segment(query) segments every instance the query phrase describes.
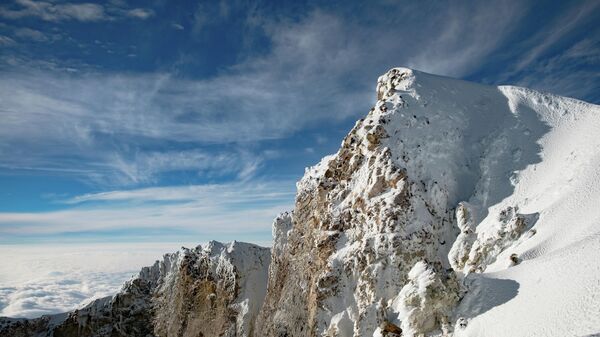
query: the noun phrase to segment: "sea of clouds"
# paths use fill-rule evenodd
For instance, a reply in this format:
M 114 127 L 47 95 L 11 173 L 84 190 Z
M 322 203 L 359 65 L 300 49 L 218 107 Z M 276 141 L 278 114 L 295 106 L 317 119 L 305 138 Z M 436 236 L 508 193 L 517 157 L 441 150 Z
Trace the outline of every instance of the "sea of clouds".
M 29 318 L 69 311 L 82 306 L 94 299 L 112 295 L 119 290 L 123 282 L 136 275 L 141 267 L 152 264 L 164 254 L 179 249 L 182 244 L 172 243 L 96 243 L 92 244 L 74 244 L 52 245 L 48 244 L 28 245 L 8 245 L 0 246 L 0 316 Z M 184 244 L 189 247 L 194 244 Z

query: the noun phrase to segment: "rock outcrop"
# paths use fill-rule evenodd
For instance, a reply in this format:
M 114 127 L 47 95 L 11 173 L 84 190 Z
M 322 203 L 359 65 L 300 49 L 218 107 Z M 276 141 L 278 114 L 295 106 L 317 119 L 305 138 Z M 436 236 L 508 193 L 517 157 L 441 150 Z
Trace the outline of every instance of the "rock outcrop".
M 428 271 L 437 282 L 436 287 L 444 289 L 448 297 L 457 301 L 460 288 L 454 277 L 450 283 L 446 270 L 449 266 L 446 255 L 455 233 L 453 216 L 448 193 L 449 185 L 421 180 L 422 175 L 413 173 L 405 161 L 417 162 L 429 154 L 409 153 L 398 134 L 404 128 L 426 128 L 428 123 L 423 116 L 398 116 L 410 105 L 417 104 L 416 93 L 409 91 L 415 75 L 407 69 L 394 69 L 378 81 L 378 102 L 365 119 L 359 121 L 344 140 L 337 154 L 325 158 L 316 166 L 310 169 L 299 183 L 295 209 L 293 213 L 291 229 L 276 231 L 275 244 L 278 248 L 278 261 L 271 266 L 267 298 L 257 324 L 264 336 L 370 336 L 381 326 L 392 321 L 401 326 L 392 302 L 410 280 L 409 273 L 416 265 L 428 265 Z M 433 322 L 415 327 L 416 332 L 425 332 L 445 326 L 450 320 L 450 310 L 437 312 L 438 316 Z

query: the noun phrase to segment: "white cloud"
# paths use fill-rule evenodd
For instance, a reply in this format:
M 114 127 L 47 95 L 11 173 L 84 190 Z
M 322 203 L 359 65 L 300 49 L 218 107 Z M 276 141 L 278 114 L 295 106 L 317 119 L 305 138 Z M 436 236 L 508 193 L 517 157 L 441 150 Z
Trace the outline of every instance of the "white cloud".
M 445 10 L 431 10 L 426 21 L 419 28 L 414 38 L 408 41 L 405 47 L 415 49 L 415 53 L 410 57 L 407 66 L 437 74 L 453 76 L 464 76 L 476 71 L 485 59 L 491 55 L 524 17 L 528 6 L 525 2 L 498 1 L 494 2 L 476 2 L 469 5 L 453 4 L 449 6 L 444 3 Z
M 15 41 L 11 38 L 6 36 L 0 35 L 0 46 L 7 46 L 14 45 L 15 43 Z
M 125 158 L 114 152 L 112 159 L 109 162 L 112 169 L 123 174 L 125 180 L 135 183 L 145 183 L 150 182 L 159 174 L 167 172 L 180 171 L 193 171 L 204 177 L 219 176 L 230 174 L 236 175 L 238 179 L 243 180 L 252 177 L 258 168 L 262 165 L 263 157 L 259 154 L 251 154 L 245 151 L 225 152 L 224 151 L 213 153 L 197 150 L 183 150 L 181 151 L 168 151 L 158 152 L 154 151 L 138 152 L 130 158 Z
M 20 28 L 15 30 L 15 36 L 40 42 L 44 42 L 49 40 L 49 38 L 45 34 L 40 31 L 28 28 Z
M 134 8 L 136 9 L 127 10 L 127 15 L 131 17 L 142 19 L 142 20 L 147 19 L 154 15 L 154 11 L 148 9 L 140 8 Z
M 149 188 L 132 190 L 126 190 L 82 195 L 63 201 L 72 206 L 65 210 L 47 212 L 25 213 L 0 213 L 0 234 L 8 236 L 98 232 L 110 230 L 161 229 L 177 230 L 215 236 L 235 233 L 240 240 L 255 232 L 268 232 L 273 218 L 280 212 L 293 207 L 295 188 L 293 181 L 280 182 L 260 182 Z
M 105 7 L 102 5 L 94 3 L 57 3 L 50 1 L 20 0 L 15 0 L 13 6 L 4 6 L 0 7 L 0 16 L 9 19 L 18 19 L 28 17 L 36 17 L 45 21 L 56 22 L 68 20 L 74 20 L 84 22 L 93 22 L 113 19 L 124 16 L 142 19 L 146 19 L 154 15 L 153 10 L 141 8 L 128 9 L 120 7 L 118 4 L 113 3 L 109 6 Z
M 104 9 L 101 5 L 90 3 L 75 3 L 57 4 L 49 2 L 28 0 L 16 0 L 15 3 L 19 5 L 20 9 L 8 9 L 5 7 L 0 7 L 0 15 L 6 18 L 15 19 L 26 17 L 38 17 L 46 21 L 76 20 L 81 21 L 98 21 L 106 18 Z
M 2 259 L 0 266 L 0 316 L 19 317 L 37 317 L 44 314 L 52 314 L 69 311 L 86 304 L 93 299 L 113 295 L 127 279 L 136 274 L 142 266 L 150 265 L 165 253 L 176 251 L 182 244 L 174 243 L 93 244 L 82 245 L 67 244 L 57 245 L 44 244 L 34 245 L 10 245 L 0 246 L 0 255 Z M 198 245 L 199 241 L 184 244 L 188 246 Z
M 236 203 L 253 202 L 259 200 L 267 200 L 281 198 L 289 199 L 294 197 L 293 182 L 288 182 L 276 183 L 271 182 L 267 183 L 259 183 L 245 184 L 241 183 L 225 184 L 195 185 L 171 187 L 154 187 L 131 190 L 122 190 L 80 195 L 64 201 L 70 204 L 75 204 L 90 201 L 196 201 L 202 203 L 207 202 L 216 198 L 226 199 L 215 202 L 221 205 L 224 201 L 230 203 Z

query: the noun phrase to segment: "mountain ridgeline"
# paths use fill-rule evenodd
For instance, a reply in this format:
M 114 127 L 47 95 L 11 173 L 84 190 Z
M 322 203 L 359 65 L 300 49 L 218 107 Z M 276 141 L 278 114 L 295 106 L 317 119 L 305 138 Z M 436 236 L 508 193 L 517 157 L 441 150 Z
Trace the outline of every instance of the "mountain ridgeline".
M 594 163 L 600 163 L 600 108 L 596 105 L 518 87 L 482 85 L 395 67 L 378 79 L 375 107 L 349 131 L 337 152 L 309 169 L 298 183 L 295 210 L 280 214 L 273 222 L 273 245 L 271 249 L 240 242 L 225 244 L 215 242 L 169 254 L 131 280 L 113 297 L 101 299 L 70 313 L 33 319 L 0 318 L 0 336 L 81 336 L 89 337 L 144 336 L 178 337 L 247 336 L 299 337 L 310 336 L 516 336 L 510 328 L 481 332 L 498 320 L 490 316 L 509 308 L 505 315 L 528 316 L 509 306 L 537 293 L 529 288 L 530 270 L 540 270 L 536 277 L 543 279 L 558 262 L 584 239 L 589 250 L 599 248 L 597 210 L 571 224 L 570 235 L 564 235 L 564 225 L 580 207 L 593 208 L 590 200 L 599 200 L 600 190 Z M 599 301 L 592 301 L 580 314 L 588 324 L 578 328 L 582 334 L 600 332 L 600 319 L 592 314 Z M 532 329 L 546 318 L 531 315 Z M 598 284 L 591 282 L 581 286 L 600 291 Z M 556 305 L 558 300 L 548 294 L 547 305 Z M 563 301 L 576 303 L 582 299 L 574 295 Z M 561 320 L 553 322 L 560 332 Z M 590 192 L 582 197 L 583 185 Z

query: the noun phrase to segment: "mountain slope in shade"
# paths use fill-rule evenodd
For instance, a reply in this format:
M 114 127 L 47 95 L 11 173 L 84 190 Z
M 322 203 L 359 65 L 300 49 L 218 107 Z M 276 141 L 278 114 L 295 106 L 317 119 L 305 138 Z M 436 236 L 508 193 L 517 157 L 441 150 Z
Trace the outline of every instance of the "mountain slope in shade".
M 0 336 L 40 335 L 69 336 L 544 336 L 582 336 L 600 333 L 600 175 L 600 106 L 512 86 L 487 86 L 396 67 L 378 79 L 376 104 L 364 119 L 359 120 L 341 144 L 340 150 L 306 171 L 298 186 L 295 209 L 276 218 L 273 227 L 274 243 L 271 250 L 237 242 L 226 246 L 215 242 L 206 246 L 165 256 L 162 262 L 144 270 L 114 297 L 100 300 L 70 314 L 31 320 L 3 319 L 0 323 Z

